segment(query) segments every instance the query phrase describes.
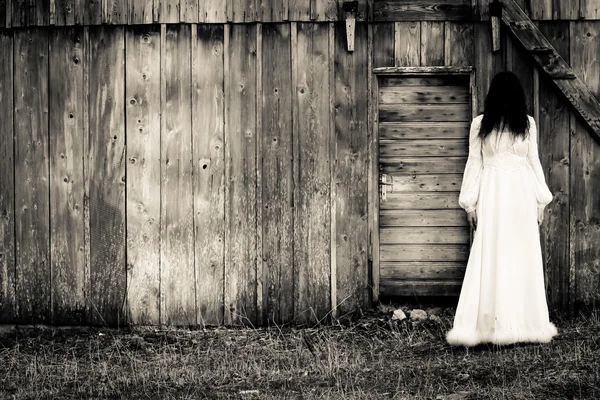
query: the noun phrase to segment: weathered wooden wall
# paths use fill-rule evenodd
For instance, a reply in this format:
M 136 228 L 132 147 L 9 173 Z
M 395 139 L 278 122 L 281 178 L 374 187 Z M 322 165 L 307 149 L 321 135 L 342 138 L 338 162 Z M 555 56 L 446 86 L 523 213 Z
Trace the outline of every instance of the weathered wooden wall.
M 367 251 L 367 25 L 357 26 L 357 51 L 348 54 L 343 24 L 288 23 L 221 25 L 156 25 L 124 27 L 24 28 L 1 31 L 2 46 L 13 50 L 0 62 L 1 140 L 2 165 L 0 181 L 1 233 L 0 313 L 2 322 L 79 324 L 84 323 L 202 324 L 313 321 L 323 318 L 337 305 L 339 315 L 369 306 Z
M 512 70 L 520 77 L 529 99 L 530 111 L 538 121 L 540 154 L 548 182 L 555 198 L 546 210 L 546 219 L 541 231 L 544 250 L 548 297 L 553 308 L 566 310 L 574 307 L 597 306 L 600 298 L 600 190 L 598 186 L 600 170 L 600 146 L 549 79 L 535 69 L 527 56 L 509 36 L 503 36 L 502 51 L 492 54 L 489 27 L 486 23 L 471 23 L 418 21 L 411 22 L 382 23 L 374 25 L 374 66 L 410 66 L 472 64 L 476 67 L 477 107 L 481 113 L 490 80 L 500 70 Z M 596 21 L 539 21 L 540 29 L 592 90 L 600 97 L 600 73 L 597 58 L 600 54 L 600 23 Z
M 344 23 L 213 24 L 0 29 L 0 47 L 7 50 L 0 63 L 0 322 L 121 324 L 126 323 L 217 324 L 223 323 L 314 322 L 336 308 L 337 316 L 370 306 L 371 263 L 379 256 L 369 251 L 376 219 L 370 205 L 377 191 L 371 160 L 378 156 L 372 133 L 373 104 L 368 101 L 373 82 L 368 68 L 386 66 L 475 65 L 479 111 L 493 73 L 506 69 L 514 70 L 525 83 L 533 114 L 538 120 L 542 162 L 555 199 L 548 209 L 542 230 L 550 302 L 554 309 L 597 305 L 600 298 L 599 146 L 559 94 L 509 38 L 504 39 L 501 52 L 492 55 L 488 24 L 448 21 L 357 23 L 355 52 L 347 52 Z M 538 24 L 589 86 L 600 96 L 599 68 L 595 57 L 600 53 L 600 21 L 546 21 Z
M 0 27 L 91 25 L 122 25 L 164 23 L 201 23 L 310 21 L 314 22 L 337 21 L 345 18 L 341 0 L 125 0 L 0 0 Z M 466 21 L 489 20 L 489 0 L 358 0 L 357 21 L 459 20 Z M 600 20 L 600 0 L 516 0 L 533 20 Z

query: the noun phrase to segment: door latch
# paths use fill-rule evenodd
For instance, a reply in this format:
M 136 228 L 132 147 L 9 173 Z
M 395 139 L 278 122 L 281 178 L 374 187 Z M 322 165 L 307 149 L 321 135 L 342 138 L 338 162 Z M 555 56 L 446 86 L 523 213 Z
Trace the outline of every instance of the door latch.
M 387 187 L 388 186 L 392 186 L 392 192 L 393 190 L 393 177 L 387 174 L 381 174 L 379 180 L 381 197 L 381 201 L 386 201 Z

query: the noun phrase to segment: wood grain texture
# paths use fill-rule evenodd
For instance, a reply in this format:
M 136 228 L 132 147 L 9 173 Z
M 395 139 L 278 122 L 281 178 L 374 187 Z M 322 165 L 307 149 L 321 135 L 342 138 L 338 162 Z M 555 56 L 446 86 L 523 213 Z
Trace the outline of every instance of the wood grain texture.
M 462 280 L 458 281 L 443 281 L 401 280 L 384 280 L 381 285 L 381 296 L 388 296 L 416 297 L 423 296 L 459 296 L 462 285 Z
M 421 62 L 421 22 L 417 21 L 410 22 L 395 22 L 395 66 L 419 66 Z
M 3 29 L 0 33 L 0 47 L 6 50 L 5 56 L 0 59 L 0 111 L 0 121 L 4 121 L 0 128 L 0 320 L 4 323 L 15 323 L 16 315 L 15 282 L 16 284 L 15 253 L 15 179 L 13 120 L 13 78 L 14 74 L 13 65 L 13 33 Z
M 400 191 L 424 191 L 447 192 L 452 192 L 460 190 L 462 179 L 462 174 L 427 174 L 401 175 L 391 174 L 392 184 L 390 187 L 393 192 Z
M 401 155 L 405 157 L 410 156 L 464 156 L 468 150 L 468 140 L 462 139 L 441 139 L 437 140 L 402 140 L 380 141 L 380 156 L 385 157 L 396 157 Z
M 329 52 L 329 28 L 328 24 L 298 23 L 296 48 L 291 50 L 295 52 L 295 79 L 293 83 L 294 95 L 294 145 L 297 150 L 294 154 L 294 169 L 296 188 L 294 223 L 294 278 L 295 318 L 297 322 L 314 323 L 329 312 L 330 278 L 331 219 L 330 188 L 331 181 L 330 158 L 330 116 L 329 112 L 330 92 L 329 69 L 330 57 L 334 57 Z
M 14 54 L 18 55 L 14 61 L 14 109 L 15 165 L 15 185 L 16 295 L 18 319 L 20 323 L 49 323 L 51 319 L 51 284 L 49 207 L 48 112 L 48 33 L 42 28 L 30 28 L 14 32 Z
M 310 9 L 312 0 L 288 0 L 289 6 L 288 16 L 290 21 L 309 21 L 311 12 Z M 273 0 L 271 1 L 277 1 Z
M 259 17 L 262 22 L 280 22 L 288 20 L 289 14 L 289 0 L 261 0 L 260 3 Z
M 126 32 L 126 96 L 127 168 L 127 288 L 128 309 L 131 322 L 138 324 L 158 324 L 160 320 L 160 254 L 159 250 L 160 242 L 160 125 L 160 31 L 158 26 L 137 26 L 128 28 Z
M 445 29 L 445 23 L 437 21 L 422 21 L 421 23 L 420 66 L 435 66 L 444 65 L 444 47 L 445 41 L 444 37 Z
M 528 110 L 528 114 L 533 114 L 533 71 L 535 66 L 531 57 L 514 38 L 510 37 L 505 40 L 504 47 L 506 67 L 506 70 L 514 73 L 519 79 L 525 92 Z
M 54 24 L 58 26 L 71 26 L 77 24 L 79 25 L 84 23 L 85 6 L 82 0 L 54 0 Z
M 468 131 L 470 126 L 470 122 L 441 122 L 437 123 L 425 122 L 381 122 L 379 125 L 379 137 L 383 140 L 408 139 L 449 139 L 464 138 L 468 137 Z
M 225 0 L 222 2 L 227 4 L 227 21 L 234 22 L 251 22 L 256 21 L 256 19 L 260 14 L 259 5 L 260 7 L 260 0 Z
M 126 24 L 128 20 L 128 1 L 120 0 L 102 0 L 102 24 Z
M 333 21 L 338 20 L 338 6 L 341 10 L 341 4 L 339 7 L 337 0 L 311 0 L 310 15 L 310 19 L 316 21 Z M 359 21 L 366 21 L 367 4 L 367 0 L 359 0 L 356 18 Z M 339 14 L 342 20 L 343 11 L 342 10 Z M 282 21 L 282 19 L 278 19 L 277 21 Z
M 192 132 L 191 127 L 191 32 L 190 25 L 169 25 L 162 30 L 163 42 L 161 54 L 161 95 L 161 169 L 160 268 L 161 323 L 169 325 L 196 325 L 196 309 L 194 221 Z
M 367 118 L 367 73 L 367 61 L 366 24 L 357 22 L 355 51 L 351 53 L 346 51 L 345 36 L 345 26 L 337 23 L 335 34 L 335 103 L 336 157 L 337 163 L 335 171 L 336 193 L 336 240 L 337 246 L 336 273 L 337 279 L 336 290 L 338 311 L 343 314 L 367 307 L 369 299 L 367 253 L 368 234 L 367 209 L 368 190 L 367 183 L 367 154 L 368 142 L 366 122 Z
M 578 17 L 581 18 L 591 20 L 600 20 L 600 2 L 597 0 L 580 0 L 580 8 Z M 573 13 L 571 10 L 571 15 Z M 571 7 L 574 8 L 576 7 Z
M 199 14 L 198 21 L 208 23 L 222 23 L 227 22 L 227 15 L 226 11 L 228 2 L 226 1 L 199 1 Z
M 199 21 L 199 2 L 205 3 L 204 1 L 198 0 L 180 0 L 180 11 L 179 20 L 182 22 L 191 23 L 195 23 Z
M 570 113 L 562 96 L 547 77 L 541 75 L 539 87 L 539 117 L 538 121 L 540 156 L 549 188 L 556 198 L 546 207 L 545 220 L 540 232 L 544 257 L 547 280 L 547 291 L 549 304 L 552 309 L 567 311 L 569 306 L 569 246 L 570 234 L 569 230 L 570 218 L 569 214 L 570 200 Z M 565 59 L 569 59 L 569 23 L 540 23 L 540 30 L 551 42 L 555 48 Z
M 83 24 L 90 25 L 98 25 L 102 23 L 103 17 L 103 0 L 90 0 L 84 8 L 83 16 L 84 20 Z M 78 0 L 82 2 L 85 0 Z
M 393 244 L 380 245 L 380 257 L 382 263 L 393 262 L 418 261 L 467 261 L 469 253 L 469 244 L 438 244 L 434 245 L 426 244 L 403 244 L 399 245 Z
M 270 24 L 263 26 L 263 48 L 270 50 L 263 52 L 262 66 L 262 80 L 263 100 L 260 108 L 262 113 L 262 201 L 263 205 L 262 212 L 262 268 L 267 270 L 267 281 L 262 283 L 267 287 L 267 296 L 262 305 L 266 308 L 267 317 L 270 322 L 283 323 L 292 321 L 294 317 L 294 281 L 296 276 L 294 261 L 294 200 L 293 163 L 292 122 L 292 94 L 290 46 L 290 24 Z
M 414 261 L 412 262 L 391 262 L 383 263 L 381 269 L 382 279 L 394 281 L 409 280 L 420 281 L 424 283 L 428 280 L 451 281 L 463 281 L 465 270 L 465 264 L 460 262 L 440 262 Z
M 258 323 L 257 299 L 258 259 L 261 255 L 257 246 L 257 220 L 256 216 L 257 192 L 257 138 L 256 126 L 257 104 L 256 100 L 257 30 L 256 25 L 226 25 L 224 54 L 225 58 L 225 179 L 227 183 L 225 187 L 226 238 L 225 249 L 225 324 Z
M 470 102 L 470 98 L 469 87 L 461 86 L 417 86 L 385 87 L 379 89 L 379 100 L 380 104 L 385 103 L 407 103 L 436 104 L 441 103 L 445 104 L 452 103 L 461 103 L 465 104 Z
M 464 211 L 460 209 L 430 210 L 425 210 L 381 209 L 380 214 L 380 227 L 391 226 L 398 226 L 396 227 L 407 226 L 467 226 L 467 220 Z
M 126 232 L 125 219 L 126 215 L 125 180 L 126 160 L 125 137 L 125 37 L 123 27 L 95 27 L 90 29 L 89 36 L 90 48 L 88 77 L 89 81 L 89 145 L 86 175 L 89 182 L 89 239 L 91 292 L 90 297 L 91 316 L 90 322 L 95 325 L 117 326 L 126 322 L 125 302 L 126 298 Z
M 180 0 L 159 0 L 154 3 L 154 20 L 163 23 L 175 23 L 179 22 L 180 18 Z
M 85 243 L 84 220 L 84 174 L 83 161 L 85 157 L 84 138 L 86 134 L 84 91 L 84 57 L 85 45 L 82 28 L 68 28 L 52 31 L 49 40 L 49 100 L 51 105 L 49 114 L 50 190 L 50 219 L 53 323 L 76 325 L 85 323 L 87 319 L 87 306 L 86 301 L 89 276 L 88 277 L 84 248 Z
M 553 4 L 553 0 L 530 0 L 531 18 L 533 20 L 551 20 L 552 18 Z
M 377 45 L 373 47 L 372 61 L 374 67 L 393 66 L 395 65 L 395 46 L 396 42 L 395 37 L 395 24 L 390 22 L 386 23 L 371 24 L 373 32 L 373 43 L 377 43 Z
M 11 0 L 0 0 L 0 28 L 10 27 L 11 25 L 11 18 L 12 8 L 10 4 Z
M 128 20 L 129 24 L 151 24 L 153 21 L 153 2 L 144 0 L 128 0 Z M 159 5 L 165 2 L 163 1 L 158 2 Z
M 388 194 L 386 200 L 380 203 L 380 209 L 384 210 L 387 209 L 413 209 L 417 210 L 436 209 L 459 209 L 460 207 L 458 201 L 459 192 L 401 192 L 386 193 Z
M 495 74 L 503 70 L 505 65 L 503 52 L 492 53 L 489 24 L 483 22 L 475 24 L 474 29 L 475 38 L 480 38 L 475 41 L 475 62 L 476 74 L 475 78 L 477 91 L 477 104 L 478 110 L 474 110 L 476 115 L 483 113 L 485 105 L 485 101 L 490 84 L 492 79 Z
M 576 2 L 571 1 L 567 0 L 553 0 L 553 20 L 574 20 L 578 19 L 579 15 L 579 8 Z M 580 0 L 580 4 L 583 1 L 585 8 L 585 1 L 587 0 Z M 597 1 L 593 0 L 591 1 Z
M 444 65 L 455 65 L 459 66 L 463 65 L 474 65 L 475 61 L 474 48 L 474 29 L 472 23 L 459 23 L 448 21 L 445 23 L 444 48 Z M 486 40 L 483 38 L 478 38 L 478 40 Z
M 451 67 L 432 67 L 429 69 L 442 69 L 439 73 L 434 72 L 423 75 L 423 71 L 428 69 L 421 67 L 415 67 L 416 71 L 410 72 L 404 70 L 413 68 L 408 67 L 402 67 L 399 72 L 393 70 L 392 75 L 379 75 L 379 87 L 416 86 L 468 85 L 470 69 L 449 66 Z M 453 75 L 447 75 L 446 70 L 451 68 L 464 70 L 464 73 Z M 401 74 L 406 76 L 397 76 Z
M 197 26 L 196 39 L 194 39 L 194 27 L 192 27 L 192 127 L 194 179 L 194 204 L 196 260 L 196 288 L 197 320 L 199 324 L 219 325 L 223 322 L 224 267 L 225 221 L 224 207 L 225 203 L 224 124 L 224 89 L 223 85 L 224 29 L 223 25 L 213 25 L 203 24 Z
M 600 254 L 600 219 L 600 205 L 597 184 L 600 180 L 600 143 L 582 123 L 580 118 L 572 118 L 571 130 L 570 183 L 571 242 L 573 247 L 574 284 L 575 288 L 574 297 L 576 306 L 591 307 L 597 308 L 600 303 Z M 596 97 L 600 99 L 600 67 L 597 61 L 597 56 L 600 52 L 600 30 L 597 22 L 572 22 L 570 29 L 570 64 Z
M 402 175 L 403 174 L 409 175 L 418 174 L 429 174 L 434 173 L 441 174 L 456 173 L 463 174 L 467 158 L 465 153 L 465 156 L 425 157 L 413 157 L 393 156 L 380 157 L 380 169 L 382 173 Z
M 395 227 L 391 228 L 382 228 L 380 231 L 380 245 L 389 244 L 469 244 L 470 240 L 470 234 L 469 230 L 463 227 Z
M 373 21 L 401 21 L 434 20 L 438 21 L 451 20 L 466 20 L 470 19 L 472 14 L 470 0 L 448 0 L 444 1 L 434 0 L 405 0 L 401 1 L 395 0 L 375 0 L 372 5 L 373 9 Z
M 381 122 L 423 122 L 427 121 L 434 122 L 463 122 L 471 120 L 471 113 L 470 106 L 466 104 L 380 104 L 379 111 L 379 118 Z

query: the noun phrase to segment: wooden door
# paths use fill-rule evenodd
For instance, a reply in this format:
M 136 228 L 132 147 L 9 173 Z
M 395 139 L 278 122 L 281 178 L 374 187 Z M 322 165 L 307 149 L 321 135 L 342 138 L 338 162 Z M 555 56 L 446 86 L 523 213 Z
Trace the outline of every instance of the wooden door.
M 442 75 L 380 76 L 378 83 L 378 117 L 380 189 L 379 214 L 379 294 L 385 296 L 450 296 L 459 294 L 469 252 L 470 232 L 465 213 L 458 205 L 458 198 L 468 151 L 468 136 L 472 114 L 470 74 L 462 75 Z

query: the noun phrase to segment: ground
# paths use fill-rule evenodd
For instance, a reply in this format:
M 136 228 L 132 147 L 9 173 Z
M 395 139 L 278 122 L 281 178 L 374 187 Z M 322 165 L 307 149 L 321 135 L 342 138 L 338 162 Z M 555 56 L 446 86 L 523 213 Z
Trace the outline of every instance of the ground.
M 600 311 L 568 320 L 555 320 L 561 333 L 552 343 L 497 347 L 484 346 L 468 349 L 446 345 L 444 335 L 452 323 L 451 311 L 445 310 L 428 310 L 439 316 L 416 324 L 407 319 L 400 321 L 391 319 L 393 308 L 386 307 L 365 314 L 358 321 L 303 328 L 280 327 L 232 329 L 224 328 L 174 329 L 142 328 L 119 330 L 92 328 L 65 329 L 5 327 L 0 336 L 0 399 L 11 399 L 336 399 L 600 399 Z

